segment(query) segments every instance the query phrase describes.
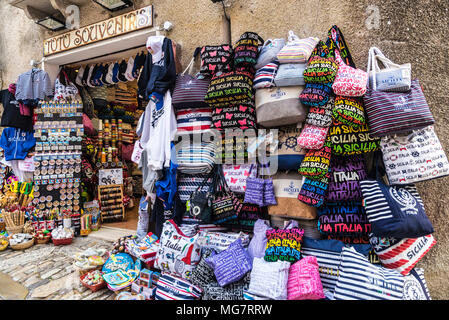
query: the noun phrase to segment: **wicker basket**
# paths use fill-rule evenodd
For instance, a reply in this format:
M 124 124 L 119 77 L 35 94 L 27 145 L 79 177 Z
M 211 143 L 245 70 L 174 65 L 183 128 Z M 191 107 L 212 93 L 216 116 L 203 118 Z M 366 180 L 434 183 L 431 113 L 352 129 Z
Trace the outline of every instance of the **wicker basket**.
M 82 285 L 88 288 L 92 291 L 95 292 L 102 289 L 106 287 L 106 283 L 104 280 L 98 284 L 96 285 L 89 285 L 83 282 L 83 280 L 87 275 L 90 272 L 87 272 L 80 276 L 80 281 Z
M 62 245 L 68 245 L 72 243 L 73 237 L 72 238 L 60 239 L 58 239 L 52 238 L 52 241 L 55 246 Z
M 48 237 L 38 238 L 40 237 L 35 237 L 36 244 L 45 244 L 49 242 L 51 238 L 50 236 L 46 236 Z
M 13 234 L 22 233 L 24 225 L 19 226 L 11 227 L 6 226 L 6 229 L 9 235 Z
M 22 244 L 12 245 L 10 243 L 10 247 L 14 250 L 24 250 L 28 248 L 29 248 L 34 245 L 35 240 L 33 237 L 32 239 L 26 242 L 20 243 Z

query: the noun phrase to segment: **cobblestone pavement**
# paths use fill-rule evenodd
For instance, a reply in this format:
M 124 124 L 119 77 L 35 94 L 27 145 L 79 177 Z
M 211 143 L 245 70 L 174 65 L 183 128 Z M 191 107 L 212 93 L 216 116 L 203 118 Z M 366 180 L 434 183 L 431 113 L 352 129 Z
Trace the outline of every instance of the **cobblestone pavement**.
M 51 242 L 47 244 L 39 244 L 25 250 L 15 251 L 9 248 L 7 250 L 0 252 L 0 275 L 9 275 L 12 279 L 29 290 L 26 300 L 110 300 L 114 298 L 115 294 L 107 288 L 94 292 L 80 284 L 79 277 L 79 273 L 73 264 L 74 262 L 73 255 L 90 247 L 95 248 L 103 248 L 110 249 L 111 242 L 93 238 L 85 237 L 76 237 L 70 245 L 58 246 L 54 246 Z M 5 298 L 0 295 L 0 300 Z

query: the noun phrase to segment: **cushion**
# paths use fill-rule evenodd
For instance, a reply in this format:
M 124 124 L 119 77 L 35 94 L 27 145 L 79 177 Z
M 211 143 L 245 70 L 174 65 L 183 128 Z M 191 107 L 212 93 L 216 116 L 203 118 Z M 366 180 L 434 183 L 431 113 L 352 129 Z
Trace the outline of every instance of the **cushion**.
M 244 291 L 248 289 L 250 279 L 250 275 L 248 272 L 244 278 L 236 282 L 230 284 L 222 288 L 216 281 L 213 281 L 204 286 L 204 290 L 202 300 L 244 300 Z
M 242 245 L 241 239 L 239 239 L 234 242 L 225 250 L 218 254 L 212 256 L 206 259 L 206 262 L 214 269 L 214 273 L 219 284 L 219 285 L 223 287 L 229 284 L 237 281 L 243 278 L 247 272 L 251 271 L 252 265 L 252 261 L 246 249 Z
M 213 268 L 212 268 L 206 263 L 206 259 L 213 254 L 213 250 L 209 249 L 204 249 L 206 250 L 202 250 L 202 254 L 201 259 L 194 270 L 193 270 L 190 278 L 190 282 L 195 285 L 203 289 L 208 284 L 216 281 Z
M 165 273 L 163 273 L 159 279 L 157 283 L 157 287 L 156 291 L 155 300 L 196 300 L 200 299 L 202 292 L 200 288 L 193 285 L 188 281 L 184 279 Z
M 253 268 L 251 272 L 251 279 L 248 290 L 249 293 L 275 300 L 287 300 L 287 285 L 290 263 L 286 261 L 267 262 L 262 258 L 254 258 L 253 263 Z

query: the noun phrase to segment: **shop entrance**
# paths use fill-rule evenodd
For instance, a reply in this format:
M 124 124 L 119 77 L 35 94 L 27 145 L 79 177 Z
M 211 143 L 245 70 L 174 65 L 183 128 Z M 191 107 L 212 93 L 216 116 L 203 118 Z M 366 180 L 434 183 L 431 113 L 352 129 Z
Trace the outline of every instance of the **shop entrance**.
M 92 200 L 100 194 L 99 198 L 102 208 L 108 208 L 107 213 L 102 218 L 102 228 L 99 232 L 112 232 L 111 238 L 118 239 L 117 235 L 132 234 L 137 230 L 139 202 L 142 195 L 142 173 L 130 159 L 134 143 L 137 139 L 136 130 L 138 121 L 146 106 L 143 101 L 138 100 L 137 85 L 138 80 L 132 77 L 125 79 L 122 70 L 131 64 L 130 59 L 135 60 L 139 56 L 147 54 L 145 43 L 149 36 L 159 35 L 159 31 L 154 28 L 150 28 L 74 49 L 47 57 L 43 59 L 42 68 L 48 72 L 53 83 L 60 74 L 61 67 L 69 74 L 72 80 L 78 74 L 80 70 L 97 66 L 108 67 L 112 65 L 117 65 L 121 68 L 118 74 L 114 73 L 114 77 L 120 78 L 120 82 L 111 85 L 95 86 L 84 85 L 82 91 L 89 96 L 93 104 L 93 110 L 89 110 L 93 128 L 97 131 L 96 135 L 87 135 L 96 151 L 95 156 L 86 156 L 95 173 L 90 182 L 86 182 L 88 200 Z M 100 176 L 100 171 L 114 174 L 123 169 L 123 180 L 110 182 L 110 176 Z M 86 166 L 82 170 L 89 170 Z M 83 147 L 83 156 L 86 151 Z

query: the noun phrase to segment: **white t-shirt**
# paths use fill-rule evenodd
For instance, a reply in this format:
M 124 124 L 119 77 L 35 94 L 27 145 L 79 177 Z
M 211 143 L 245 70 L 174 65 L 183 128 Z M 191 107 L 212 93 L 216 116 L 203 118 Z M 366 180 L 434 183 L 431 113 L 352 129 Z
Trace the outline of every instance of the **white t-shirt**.
M 147 150 L 148 160 L 147 165 L 150 170 L 159 170 L 170 166 L 171 152 L 171 141 L 174 140 L 177 129 L 177 123 L 176 118 L 171 101 L 171 95 L 169 91 L 167 91 L 163 99 L 163 104 L 161 103 L 155 102 L 153 98 L 157 99 L 163 97 L 158 93 L 153 94 L 146 108 L 144 117 L 142 123 L 142 131 L 141 144 L 144 149 Z

